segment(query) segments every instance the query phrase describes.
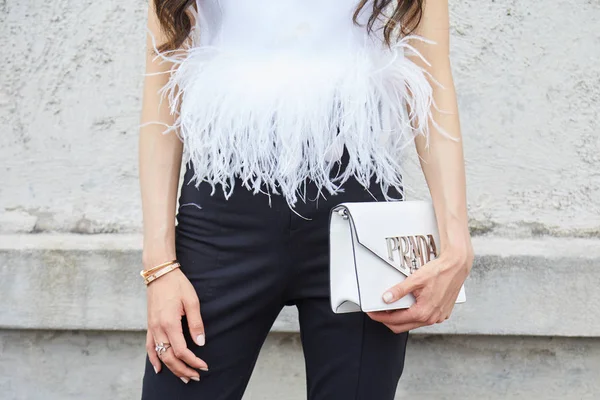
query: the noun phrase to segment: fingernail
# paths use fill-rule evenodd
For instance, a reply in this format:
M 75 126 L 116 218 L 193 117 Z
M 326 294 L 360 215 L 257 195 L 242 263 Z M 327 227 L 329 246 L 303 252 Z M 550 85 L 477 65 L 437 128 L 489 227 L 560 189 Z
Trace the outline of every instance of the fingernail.
M 202 371 L 208 371 L 208 368 L 202 367 L 204 368 L 198 368 Z
M 158 374 L 158 370 L 156 366 L 153 366 L 153 368 L 156 374 Z
M 190 378 L 195 381 L 199 381 L 201 379 L 199 378 L 201 377 L 194 376 L 190 377 Z
M 204 334 L 199 334 L 196 339 L 196 343 L 200 346 L 204 346 L 205 342 L 205 338 Z
M 189 381 L 189 379 L 185 377 L 180 377 L 180 378 L 186 385 Z
M 390 291 L 384 293 L 383 298 L 384 302 L 388 303 L 392 301 L 393 299 L 393 295 Z

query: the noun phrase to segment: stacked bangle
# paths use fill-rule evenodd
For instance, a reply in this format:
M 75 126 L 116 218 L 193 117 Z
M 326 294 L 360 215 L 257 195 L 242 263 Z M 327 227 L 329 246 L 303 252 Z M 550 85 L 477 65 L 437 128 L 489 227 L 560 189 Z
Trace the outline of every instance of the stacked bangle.
M 153 281 L 170 272 L 180 267 L 179 263 L 176 259 L 171 261 L 158 265 L 147 270 L 140 271 L 140 274 L 144 280 L 144 283 L 147 285 Z

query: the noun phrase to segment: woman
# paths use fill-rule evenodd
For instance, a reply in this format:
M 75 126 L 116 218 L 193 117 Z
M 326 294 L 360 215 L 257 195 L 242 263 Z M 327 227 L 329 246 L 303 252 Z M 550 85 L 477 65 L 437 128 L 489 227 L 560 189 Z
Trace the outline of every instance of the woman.
M 450 315 L 459 291 L 472 266 L 473 255 L 467 223 L 464 165 L 456 100 L 448 55 L 448 1 L 405 0 L 400 2 L 265 0 L 241 2 L 230 0 L 152 0 L 148 16 L 148 53 L 139 151 L 144 227 L 143 265 L 146 271 L 176 258 L 180 265 L 147 286 L 148 321 L 147 358 L 142 397 L 146 399 L 241 399 L 261 347 L 277 315 L 286 304 L 297 306 L 306 365 L 308 399 L 392 399 L 403 370 L 408 330 L 445 321 Z M 399 152 L 409 143 L 415 143 L 436 211 L 441 241 L 440 256 L 382 295 L 385 302 L 393 302 L 412 292 L 418 301 L 409 309 L 386 312 L 334 314 L 329 305 L 328 258 L 328 213 L 335 204 L 346 201 L 384 201 L 404 198 Z M 176 202 L 182 161 L 187 166 L 177 209 Z

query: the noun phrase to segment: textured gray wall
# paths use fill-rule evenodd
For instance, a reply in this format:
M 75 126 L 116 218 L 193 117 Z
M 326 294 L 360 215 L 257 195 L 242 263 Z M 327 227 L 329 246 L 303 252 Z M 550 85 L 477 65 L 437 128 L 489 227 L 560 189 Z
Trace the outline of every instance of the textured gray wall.
M 600 382 L 597 378 L 600 367 L 600 338 L 536 338 L 526 337 L 430 336 L 414 335 L 409 338 L 405 370 L 398 386 L 396 399 L 433 400 L 527 400 L 535 399 L 554 400 L 596 400 L 600 391 Z M 0 398 L 4 400 L 128 400 L 139 398 L 144 361 L 143 334 L 118 332 L 69 332 L 53 333 L 34 331 L 23 333 L 9 331 L 0 336 L 0 348 L 4 354 L 0 362 Z M 299 335 L 294 333 L 277 333 L 271 335 L 265 344 L 243 400 L 305 400 L 304 365 Z M 21 370 L 15 374 L 16 365 Z
M 468 299 L 445 324 L 416 330 L 410 337 L 406 371 L 398 389 L 398 398 L 431 399 L 600 399 L 600 291 L 600 138 L 598 124 L 600 109 L 600 1 L 566 1 L 467 0 L 452 3 L 452 57 L 460 110 L 467 168 L 469 213 L 476 257 L 473 273 L 466 285 Z M 143 352 L 144 295 L 138 279 L 141 217 L 137 176 L 137 139 L 144 66 L 146 1 L 35 1 L 0 0 L 0 40 L 3 44 L 0 73 L 0 305 L 0 399 L 129 399 L 138 397 Z M 294 310 L 287 309 L 277 321 L 263 351 L 245 400 L 304 398 L 304 375 Z M 414 151 L 407 155 L 409 196 L 425 198 L 427 191 Z
M 136 265 L 142 254 L 134 245 L 140 238 L 134 235 L 41 235 L 0 235 L 0 291 L 4 303 L 12 307 L 0 307 L 0 326 L 16 329 L 92 329 L 142 330 L 146 325 L 144 285 L 140 283 Z M 456 306 L 450 321 L 418 330 L 426 333 L 583 336 L 600 337 L 600 270 L 598 266 L 600 248 L 595 240 L 550 238 L 516 241 L 475 237 L 473 243 L 477 256 L 473 270 L 466 283 L 467 302 Z M 290 307 L 279 317 L 275 330 L 296 331 L 298 326 L 294 307 Z

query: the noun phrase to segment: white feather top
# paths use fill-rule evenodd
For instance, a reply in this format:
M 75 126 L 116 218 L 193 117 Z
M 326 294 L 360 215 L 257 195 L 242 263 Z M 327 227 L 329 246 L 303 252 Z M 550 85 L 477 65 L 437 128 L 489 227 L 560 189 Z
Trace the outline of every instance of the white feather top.
M 439 85 L 425 70 L 405 56 L 410 52 L 424 59 L 409 43 L 410 39 L 430 41 L 420 36 L 410 35 L 386 47 L 377 33 L 368 35 L 366 27 L 353 24 L 352 17 L 358 2 L 351 0 L 260 0 L 250 1 L 228 0 L 197 0 L 196 23 L 185 46 L 175 51 L 158 52 L 156 40 L 153 48 L 161 58 L 172 63 L 169 80 L 159 93 L 169 101 L 170 110 L 177 120 L 163 132 L 175 131 L 184 144 L 184 161 L 194 164 L 194 183 L 209 182 L 214 190 L 221 183 L 226 199 L 232 194 L 236 175 L 242 179 L 244 186 L 254 191 L 283 195 L 292 209 L 300 197 L 304 201 L 302 186 L 306 178 L 313 180 L 324 194 L 342 191 L 341 185 L 352 175 L 366 187 L 375 174 L 388 201 L 387 189 L 392 186 L 402 193 L 401 150 L 420 134 L 429 139 L 431 124 L 442 134 L 456 140 L 435 123 L 432 112 L 434 106 L 432 82 Z M 345 144 L 350 156 L 347 168 L 336 176 L 335 162 L 341 155 Z M 359 17 L 359 22 L 366 22 L 370 8 L 368 4 Z

